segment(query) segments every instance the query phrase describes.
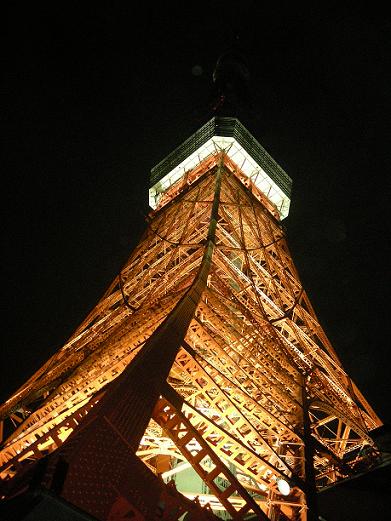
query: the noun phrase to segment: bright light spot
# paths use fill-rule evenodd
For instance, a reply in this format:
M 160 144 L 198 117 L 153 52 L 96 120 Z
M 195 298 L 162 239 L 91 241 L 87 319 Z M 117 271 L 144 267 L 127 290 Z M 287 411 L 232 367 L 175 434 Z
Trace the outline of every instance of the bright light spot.
M 277 480 L 277 486 L 280 493 L 285 496 L 289 495 L 291 490 L 289 483 L 283 479 L 282 480 L 281 478 Z

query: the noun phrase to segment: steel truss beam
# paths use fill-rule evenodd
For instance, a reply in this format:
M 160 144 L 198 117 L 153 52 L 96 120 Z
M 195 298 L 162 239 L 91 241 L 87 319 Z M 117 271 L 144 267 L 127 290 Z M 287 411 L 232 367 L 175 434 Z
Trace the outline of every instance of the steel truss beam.
M 209 491 L 206 495 L 216 509 L 224 509 L 235 519 L 243 519 L 252 511 L 261 519 L 306 520 L 308 473 L 305 463 L 305 447 L 309 432 L 314 446 L 314 472 L 318 486 L 324 486 L 348 475 L 373 445 L 368 431 L 382 423 L 346 373 L 319 323 L 294 266 L 276 208 L 221 150 L 207 158 L 167 190 L 150 216 L 147 230 L 125 265 L 96 306 L 59 351 L 0 407 L 0 417 L 5 427 L 5 439 L 0 450 L 0 476 L 7 483 L 31 462 L 66 446 L 83 425 L 83 417 L 92 423 L 117 382 L 126 377 L 153 374 L 157 402 L 143 436 L 132 448 L 153 474 L 159 474 L 159 455 L 167 455 L 168 467 L 161 475 L 174 478 L 190 465 L 203 480 Z M 278 479 L 289 481 L 291 494 L 285 499 L 278 490 Z M 308 433 L 304 428 L 303 380 L 308 402 Z M 168 342 L 170 346 L 170 363 L 162 356 Z M 174 335 L 179 310 L 181 333 Z M 165 365 L 160 375 L 157 364 Z

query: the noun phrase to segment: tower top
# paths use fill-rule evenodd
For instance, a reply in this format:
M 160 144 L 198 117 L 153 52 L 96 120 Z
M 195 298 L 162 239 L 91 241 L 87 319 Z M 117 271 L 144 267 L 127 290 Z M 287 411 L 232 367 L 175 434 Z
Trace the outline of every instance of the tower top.
M 214 109 L 216 116 L 238 116 L 241 109 L 249 102 L 249 87 L 250 75 L 246 59 L 242 50 L 236 44 L 220 56 L 217 61 L 213 74 L 213 80 L 215 93 L 217 100 Z
M 150 179 L 149 204 L 153 209 L 157 208 L 161 196 L 175 183 L 207 157 L 217 152 L 224 150 L 228 156 L 237 166 L 241 173 L 248 177 L 276 208 L 282 220 L 289 214 L 290 199 L 292 180 L 286 173 L 242 124 L 236 118 L 224 117 L 214 117 L 192 135 L 152 169 Z

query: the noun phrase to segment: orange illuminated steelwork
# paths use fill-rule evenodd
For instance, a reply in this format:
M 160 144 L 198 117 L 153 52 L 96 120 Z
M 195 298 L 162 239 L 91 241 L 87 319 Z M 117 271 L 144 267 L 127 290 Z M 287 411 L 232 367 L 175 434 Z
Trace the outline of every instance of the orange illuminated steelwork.
M 165 187 L 160 177 L 154 184 L 155 210 L 151 211 L 145 234 L 116 279 L 70 340 L 0 408 L 1 418 L 11 432 L 0 450 L 0 475 L 7 491 L 25 468 L 48 454 L 60 454 L 70 468 L 60 495 L 100 519 L 121 519 L 113 514 L 118 501 L 126 501 L 142 519 L 159 519 L 146 511 L 149 491 L 120 485 L 121 477 L 107 471 L 93 475 L 105 490 L 116 490 L 98 507 L 85 491 L 83 499 L 76 494 L 80 481 L 89 481 L 80 453 L 99 459 L 109 436 L 121 444 L 118 461 L 126 469 L 127 457 L 138 473 L 159 476 L 159 498 L 174 484 L 181 493 L 180 475 L 192 469 L 205 488 L 176 495 L 172 502 L 178 508 L 163 519 L 179 519 L 195 496 L 199 515 L 209 519 L 224 512 L 231 519 L 311 520 L 311 486 L 323 487 L 349 475 L 376 450 L 368 432 L 382 423 L 346 373 L 320 325 L 303 288 L 289 252 L 280 219 L 288 204 L 280 179 L 271 180 L 269 190 L 261 190 L 257 175 L 264 174 L 262 187 L 278 168 L 255 141 L 251 142 L 236 120 L 221 118 L 213 122 L 213 135 L 229 136 L 198 156 L 198 163 L 178 175 Z M 243 165 L 253 157 L 260 170 L 250 176 Z M 280 206 L 270 198 L 273 189 Z M 238 152 L 229 154 L 235 144 Z

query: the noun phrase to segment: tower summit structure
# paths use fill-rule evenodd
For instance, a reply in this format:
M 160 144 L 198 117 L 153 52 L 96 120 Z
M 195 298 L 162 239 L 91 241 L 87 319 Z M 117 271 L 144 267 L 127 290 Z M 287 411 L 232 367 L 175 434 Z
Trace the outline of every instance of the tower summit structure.
M 5 511 L 38 485 L 63 503 L 100 520 L 141 519 L 232 519 L 297 520 L 316 519 L 315 490 L 354 474 L 356 468 L 364 466 L 376 450 L 369 433 L 382 423 L 344 370 L 314 312 L 291 258 L 281 221 L 289 214 L 291 179 L 235 117 L 214 117 L 151 170 L 148 226 L 137 247 L 97 305 L 60 350 L 0 407 L 5 434 L 0 453 L 1 495 Z

